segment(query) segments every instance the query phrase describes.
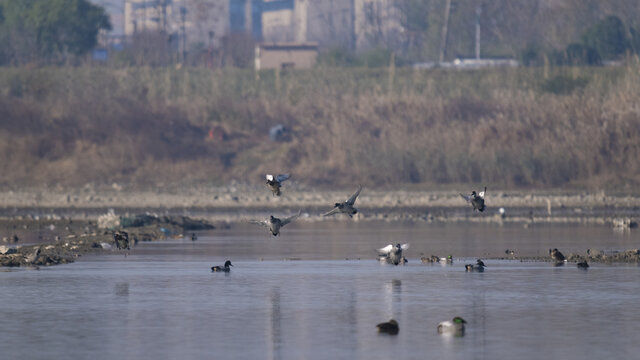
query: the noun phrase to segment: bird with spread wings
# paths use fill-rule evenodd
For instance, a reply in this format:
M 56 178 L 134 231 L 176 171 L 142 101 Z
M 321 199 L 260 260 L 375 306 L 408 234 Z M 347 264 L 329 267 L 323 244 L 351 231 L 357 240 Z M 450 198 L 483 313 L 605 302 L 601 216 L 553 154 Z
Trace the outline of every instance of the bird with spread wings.
M 354 206 L 356 200 L 362 189 L 361 184 L 358 189 L 350 198 L 345 201 L 341 203 L 335 203 L 334 208 L 330 211 L 324 214 L 324 216 L 328 216 L 333 215 L 337 213 L 343 213 L 348 215 L 351 217 L 359 212 Z

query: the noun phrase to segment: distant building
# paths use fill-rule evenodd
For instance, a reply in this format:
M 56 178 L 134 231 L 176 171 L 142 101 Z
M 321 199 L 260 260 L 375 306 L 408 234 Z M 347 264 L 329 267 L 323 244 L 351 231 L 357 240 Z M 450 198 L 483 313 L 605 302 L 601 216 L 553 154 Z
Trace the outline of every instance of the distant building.
M 300 69 L 311 68 L 315 63 L 318 52 L 318 47 L 316 43 L 261 43 L 256 46 L 255 55 L 255 70 L 268 69 L 286 69 L 293 68 Z
M 200 44 L 204 47 L 216 46 L 220 43 L 220 39 L 229 32 L 229 10 L 230 0 L 125 0 L 124 9 L 124 33 L 127 37 L 137 33 L 151 31 L 163 31 L 175 38 L 184 40 L 188 44 Z
M 315 42 L 321 48 L 338 46 L 354 50 L 371 48 L 374 44 L 387 43 L 403 34 L 399 19 L 397 4 L 398 0 L 90 0 L 103 5 L 108 5 L 110 15 L 114 18 L 119 10 L 124 13 L 122 24 L 124 36 L 130 36 L 142 32 L 163 31 L 173 38 L 186 42 L 188 49 L 199 43 L 203 47 L 219 47 L 223 37 L 232 33 L 248 33 L 256 42 L 295 43 Z

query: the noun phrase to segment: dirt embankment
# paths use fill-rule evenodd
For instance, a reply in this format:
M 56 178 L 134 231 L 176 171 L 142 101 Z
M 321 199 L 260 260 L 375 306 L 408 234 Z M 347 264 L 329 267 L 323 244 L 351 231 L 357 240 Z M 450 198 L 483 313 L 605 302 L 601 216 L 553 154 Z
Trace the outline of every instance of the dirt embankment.
M 8 217 L 27 214 L 34 214 L 94 219 L 112 209 L 119 215 L 152 212 L 170 215 L 187 215 L 214 221 L 235 222 L 248 215 L 271 213 L 280 215 L 301 209 L 311 220 L 320 221 L 324 219 L 321 215 L 332 208 L 334 203 L 344 201 L 355 191 L 356 187 L 328 191 L 318 190 L 291 180 L 283 184 L 282 196 L 276 197 L 262 184 L 233 183 L 220 187 L 171 187 L 139 190 L 124 188 L 117 184 L 107 187 L 88 186 L 76 190 L 48 189 L 0 192 L 0 216 Z M 627 194 L 610 194 L 603 192 L 500 191 L 488 188 L 486 198 L 487 210 L 482 213 L 474 212 L 471 207 L 458 193 L 472 190 L 427 191 L 421 190 L 372 189 L 365 187 L 355 203 L 360 212 L 355 219 L 360 220 L 453 222 L 457 221 L 543 223 L 588 223 L 612 226 L 631 227 L 637 224 L 640 207 L 640 196 Z

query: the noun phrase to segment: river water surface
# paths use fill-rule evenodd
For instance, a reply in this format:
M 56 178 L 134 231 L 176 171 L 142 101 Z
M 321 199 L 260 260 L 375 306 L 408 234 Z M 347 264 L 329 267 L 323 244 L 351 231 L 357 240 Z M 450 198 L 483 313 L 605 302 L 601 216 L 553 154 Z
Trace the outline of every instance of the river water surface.
M 542 226 L 530 227 L 463 224 L 445 225 L 390 223 L 360 223 L 345 221 L 306 223 L 300 221 L 284 228 L 280 237 L 271 237 L 264 228 L 245 226 L 199 233 L 196 242 L 187 239 L 138 244 L 126 258 L 122 255 L 85 256 L 75 263 L 36 270 L 23 269 L 0 272 L 0 344 L 2 359 L 143 359 L 390 359 L 442 358 L 447 359 L 636 358 L 640 350 L 640 266 L 625 264 L 614 265 L 592 264 L 588 271 L 578 269 L 572 262 L 557 268 L 546 262 L 522 262 L 515 260 L 487 260 L 485 273 L 466 273 L 464 262 L 474 262 L 476 257 L 502 257 L 506 248 L 524 256 L 545 255 L 549 247 L 556 247 L 565 253 L 583 253 L 588 248 L 610 251 L 637 248 L 640 242 L 637 232 L 617 233 L 606 227 Z M 395 242 L 410 243 L 405 266 L 386 265 L 375 260 L 375 249 Z M 466 336 L 457 338 L 436 334 L 437 323 L 461 315 L 467 322 Z M 398 336 L 377 334 L 375 324 L 392 318 L 396 319 L 401 327 Z M 454 255 L 454 265 L 420 264 L 420 255 Z M 230 273 L 210 273 L 211 265 L 221 265 L 228 258 L 235 264 Z

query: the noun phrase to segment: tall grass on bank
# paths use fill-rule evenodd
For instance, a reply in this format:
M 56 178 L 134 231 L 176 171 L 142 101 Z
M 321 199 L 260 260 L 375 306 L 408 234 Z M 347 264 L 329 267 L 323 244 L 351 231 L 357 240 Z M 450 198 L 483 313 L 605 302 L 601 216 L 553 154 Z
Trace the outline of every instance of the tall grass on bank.
M 323 184 L 338 183 L 347 185 L 355 182 L 380 186 L 402 183 L 446 184 L 459 183 L 525 187 L 549 187 L 570 186 L 613 187 L 640 184 L 640 78 L 638 65 L 624 68 L 553 68 L 546 78 L 542 69 L 532 68 L 471 71 L 397 69 L 390 75 L 386 69 L 321 69 L 282 72 L 266 71 L 147 68 L 112 69 L 88 68 L 0 69 L 0 184 L 6 186 L 49 184 L 80 185 L 88 182 L 109 183 L 114 181 L 141 184 L 176 182 L 220 183 L 235 178 L 258 182 L 263 172 L 290 171 L 302 182 Z M 292 131 L 288 142 L 270 142 L 267 134 L 269 127 L 281 123 Z

